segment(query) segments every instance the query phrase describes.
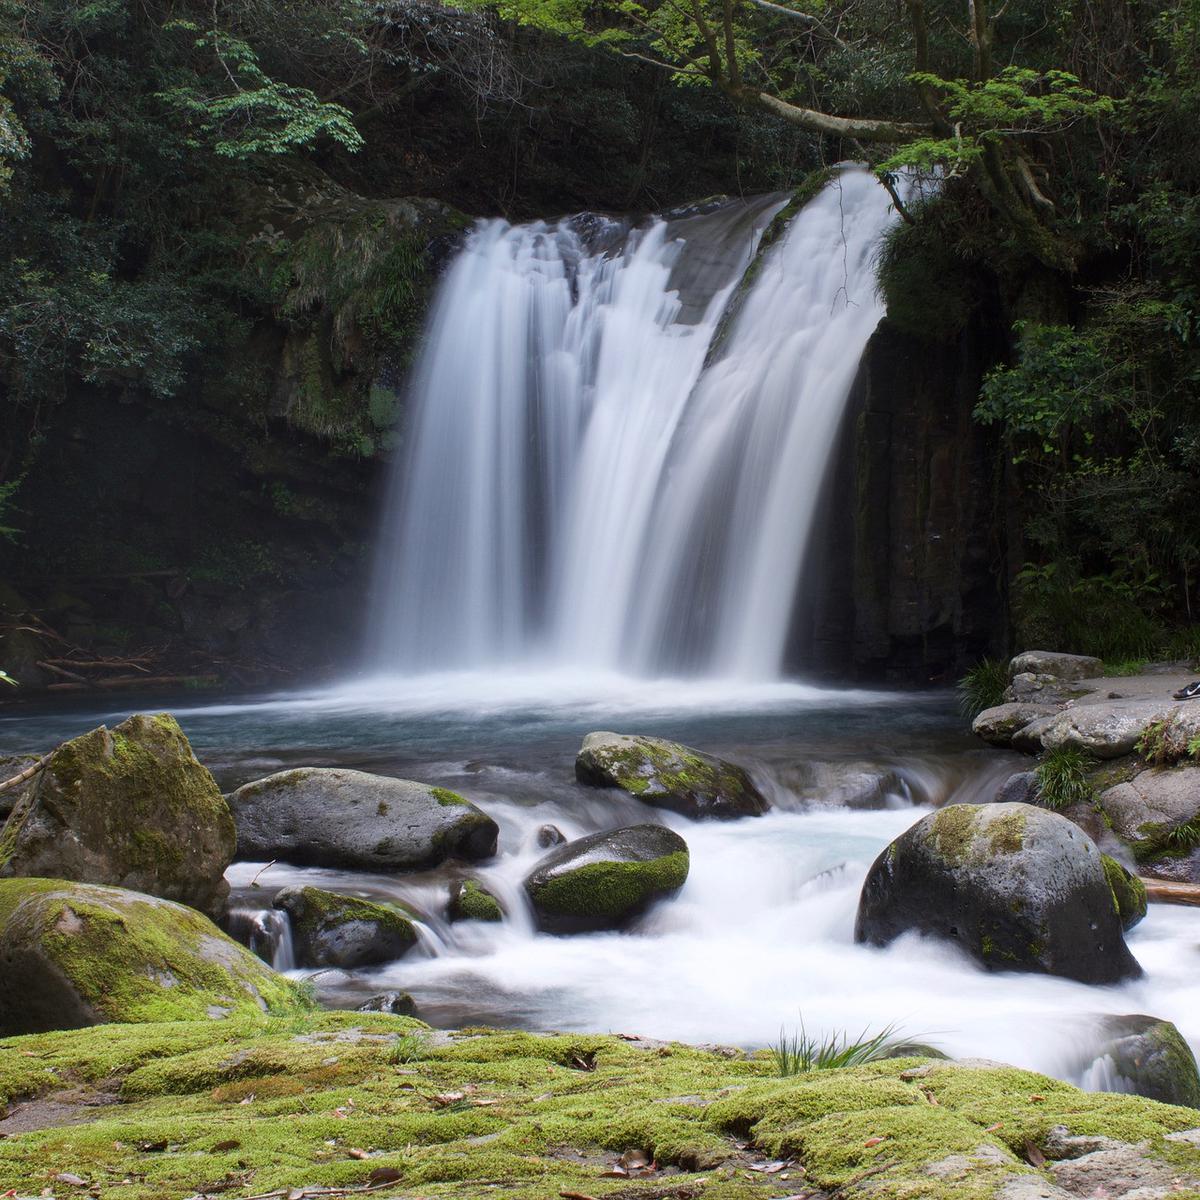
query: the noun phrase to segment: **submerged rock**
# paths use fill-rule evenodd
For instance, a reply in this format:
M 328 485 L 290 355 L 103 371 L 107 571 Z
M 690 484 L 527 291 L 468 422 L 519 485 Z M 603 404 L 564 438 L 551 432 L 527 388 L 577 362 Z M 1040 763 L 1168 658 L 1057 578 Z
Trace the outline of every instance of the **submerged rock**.
M 45 769 L 32 781 L 5 827 L 4 840 L 13 850 L 0 875 L 45 877 L 116 886 L 180 902 L 212 914 L 219 912 L 229 891 L 223 875 L 236 850 L 234 818 L 209 772 L 197 761 L 183 732 L 170 714 L 137 715 L 110 730 L 102 726 L 57 747 Z
M 357 1007 L 355 1011 L 367 1013 L 374 1012 L 400 1016 L 414 1016 L 416 1012 L 416 1005 L 410 993 L 392 990 L 373 996 Z
M 228 798 L 237 824 L 240 856 L 245 859 L 277 859 L 295 864 L 391 871 L 435 866 L 452 857 L 476 862 L 495 853 L 498 831 L 495 821 L 461 796 L 442 788 L 340 768 L 302 768 L 274 774 L 241 787 Z
M 1103 1018 L 1104 1041 L 1096 1058 L 1108 1059 L 1113 1078 L 1104 1081 L 1112 1085 L 1104 1089 L 1132 1093 L 1171 1104 L 1200 1108 L 1200 1077 L 1195 1056 L 1175 1025 L 1169 1021 L 1138 1014 Z
M 595 834 L 558 848 L 538 862 L 523 884 L 540 928 L 552 932 L 567 933 L 618 928 L 644 912 L 652 903 L 676 894 L 687 879 L 690 853 L 683 838 L 661 825 L 643 824 Z
M 1104 666 L 1103 661 L 1096 657 L 1038 650 L 1031 650 L 1019 654 L 1010 660 L 1008 671 L 1010 680 L 1021 674 L 1030 674 L 1050 676 L 1062 681 L 1076 681 L 1104 676 Z
M 224 934 L 198 911 L 172 902 L 126 890 L 45 879 L 0 879 L 0 1036 L 73 1028 L 108 1022 L 191 1021 L 296 1010 L 304 1004 L 300 989 Z
M 1113 900 L 1124 930 L 1128 931 L 1145 918 L 1147 910 L 1147 895 L 1145 885 L 1139 877 L 1131 872 L 1113 857 L 1102 853 L 1101 858 L 1105 876 L 1113 895 Z
M 451 889 L 447 912 L 450 921 L 475 920 L 487 922 L 498 922 L 503 920 L 504 916 L 503 910 L 494 896 L 475 879 L 467 879 L 454 884 Z
M 412 922 L 390 907 L 308 886 L 283 888 L 274 898 L 274 906 L 286 912 L 291 919 L 293 944 L 298 966 L 352 969 L 391 962 L 400 958 L 417 943 L 418 937 Z
M 653 737 L 602 732 L 588 733 L 576 760 L 576 778 L 589 786 L 619 788 L 651 805 L 670 810 L 692 818 L 732 818 L 765 813 L 770 806 L 742 767 L 676 743 Z
M 986 805 L 950 805 L 923 818 L 891 844 L 872 865 L 862 889 L 855 930 L 856 939 L 882 946 L 910 929 L 955 941 L 977 960 L 991 969 L 1043 972 L 1091 983 L 1110 983 L 1142 973 L 1123 940 L 1122 923 L 1098 848 L 1075 824 L 1057 814 L 1025 804 L 1001 803 Z
M 564 844 L 567 840 L 564 834 L 554 824 L 543 824 L 536 832 L 536 843 L 539 848 L 548 848 L 558 845 Z

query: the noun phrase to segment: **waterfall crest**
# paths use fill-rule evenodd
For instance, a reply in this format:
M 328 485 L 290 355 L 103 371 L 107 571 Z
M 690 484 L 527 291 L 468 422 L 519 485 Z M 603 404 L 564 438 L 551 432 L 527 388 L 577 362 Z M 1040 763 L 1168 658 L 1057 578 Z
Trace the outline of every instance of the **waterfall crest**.
M 441 282 L 412 384 L 405 448 L 395 466 L 377 576 L 370 665 L 384 671 L 409 672 L 503 665 L 583 667 L 643 674 L 690 673 L 765 679 L 779 676 L 787 647 L 793 604 L 825 472 L 862 351 L 883 313 L 874 279 L 874 248 L 893 217 L 890 196 L 867 171 L 847 167 L 801 211 L 756 262 L 760 237 L 787 197 L 765 197 L 634 228 L 596 216 L 514 227 L 498 219 L 479 223 Z M 755 269 L 731 315 L 730 302 L 753 261 Z

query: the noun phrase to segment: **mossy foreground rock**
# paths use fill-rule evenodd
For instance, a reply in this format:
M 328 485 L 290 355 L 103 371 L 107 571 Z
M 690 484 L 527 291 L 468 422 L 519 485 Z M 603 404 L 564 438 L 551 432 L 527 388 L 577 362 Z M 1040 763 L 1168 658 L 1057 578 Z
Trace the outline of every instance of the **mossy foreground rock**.
M 1175 1025 L 1168 1021 L 1139 1014 L 1104 1018 L 1103 1025 L 1105 1040 L 1100 1055 L 1107 1055 L 1120 1089 L 1168 1103 L 1200 1108 L 1200 1077 L 1195 1056 Z
M 727 819 L 765 813 L 769 806 L 744 769 L 736 765 L 673 742 L 657 738 L 604 732 L 588 733 L 575 762 L 578 781 L 596 787 L 617 787 L 653 806 L 671 810 L 694 819 L 705 818 Z
M 418 937 L 412 922 L 394 908 L 308 886 L 283 888 L 274 898 L 273 905 L 289 914 L 297 963 L 301 966 L 351 969 L 391 962 L 400 958 L 417 943 Z
M 61 745 L 23 795 L 0 836 L 0 876 L 40 876 L 122 887 L 180 902 L 213 914 L 219 912 L 229 891 L 223 875 L 236 850 L 236 833 L 230 810 L 208 770 L 198 762 L 177 722 L 169 714 L 135 715 L 111 730 L 102 726 Z
M 392 871 L 436 866 L 450 857 L 476 861 L 493 855 L 499 828 L 491 818 L 456 793 L 424 784 L 338 768 L 302 768 L 277 773 L 241 787 L 228 798 L 237 823 L 240 857 L 248 859 L 279 859 L 293 864 Z
M 432 1200 L 545 1200 L 563 1195 L 651 1200 L 762 1200 L 795 1195 L 856 1200 L 1002 1200 L 1124 1195 L 1140 1186 L 1139 1198 L 1190 1194 L 1200 1177 L 1199 1112 L 1126 1095 L 1089 1094 L 1029 1071 L 902 1059 L 779 1080 L 766 1058 L 730 1057 L 692 1047 L 582 1034 L 547 1036 L 488 1031 L 439 1036 L 410 1019 L 366 1013 L 320 1013 L 285 1023 L 219 1022 L 115 1027 L 0 1041 L 0 1104 L 35 1119 L 18 1098 L 39 1096 L 76 1107 L 85 1123 L 18 1133 L 0 1140 L 0 1178 L 19 1195 L 68 1194 L 55 1177 L 66 1170 L 102 1192 L 130 1200 L 212 1195 L 219 1181 L 231 1197 L 362 1186 L 380 1178 L 394 1181 L 377 1195 Z M 619 1157 L 634 1151 L 655 1164 L 632 1179 L 612 1177 Z M 1121 1152 L 1124 1187 L 1101 1190 L 1096 1173 Z M 787 1181 L 760 1169 L 787 1158 Z M 1048 1159 L 1042 1171 L 1029 1165 L 1038 1150 Z
M 501 922 L 504 918 L 504 912 L 496 898 L 475 879 L 466 879 L 452 885 L 447 911 L 447 915 L 450 921 L 474 920 L 488 922 Z
M 539 861 L 523 884 L 540 928 L 552 932 L 567 933 L 619 928 L 646 910 L 653 902 L 674 895 L 685 883 L 689 868 L 689 851 L 683 838 L 661 825 L 645 824 L 599 833 L 565 844 Z
M 7 1035 L 112 1022 L 184 1021 L 297 1010 L 304 1003 L 298 988 L 227 937 L 201 913 L 165 900 L 118 889 L 53 880 L 21 878 L 0 881 L 0 1034 Z
M 926 816 L 892 843 L 873 864 L 863 886 L 856 923 L 855 939 L 883 945 L 910 929 L 956 941 L 972 956 L 989 968 L 1041 972 L 1091 983 L 1110 983 L 1142 973 L 1125 944 L 1118 907 L 1097 846 L 1075 824 L 1056 814 L 1027 804 L 1003 803 L 987 805 L 952 805 Z

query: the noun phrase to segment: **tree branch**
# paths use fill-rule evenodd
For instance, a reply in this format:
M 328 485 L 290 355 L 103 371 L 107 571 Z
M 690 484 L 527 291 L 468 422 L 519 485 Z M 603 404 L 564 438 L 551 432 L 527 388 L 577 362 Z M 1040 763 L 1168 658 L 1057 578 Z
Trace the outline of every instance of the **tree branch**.
M 735 88 L 724 82 L 722 88 L 735 102 L 756 106 L 790 123 L 817 133 L 835 137 L 854 138 L 869 142 L 896 144 L 906 143 L 933 132 L 930 125 L 888 121 L 879 119 L 840 117 L 791 104 L 767 93 L 748 87 Z

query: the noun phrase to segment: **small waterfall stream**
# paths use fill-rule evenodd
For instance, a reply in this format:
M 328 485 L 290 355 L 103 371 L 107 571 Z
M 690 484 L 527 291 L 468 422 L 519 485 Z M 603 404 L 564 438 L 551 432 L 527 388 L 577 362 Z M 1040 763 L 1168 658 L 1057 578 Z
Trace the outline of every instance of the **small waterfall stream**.
M 874 249 L 894 216 L 890 197 L 869 172 L 847 167 L 797 215 L 756 262 L 759 239 L 787 197 L 765 197 L 634 228 L 600 217 L 514 227 L 500 220 L 479 223 L 442 282 L 414 379 L 406 452 L 398 459 L 381 550 L 371 651 L 373 667 L 396 672 L 520 665 L 589 667 L 646 675 L 691 673 L 771 680 L 782 671 L 797 585 L 826 469 L 863 348 L 883 313 L 874 279 Z M 755 268 L 730 315 L 731 302 L 752 262 Z

